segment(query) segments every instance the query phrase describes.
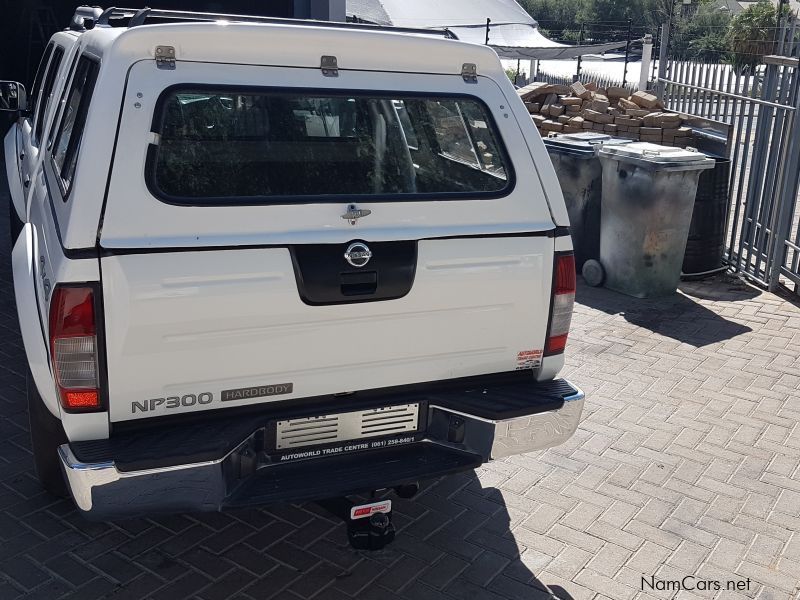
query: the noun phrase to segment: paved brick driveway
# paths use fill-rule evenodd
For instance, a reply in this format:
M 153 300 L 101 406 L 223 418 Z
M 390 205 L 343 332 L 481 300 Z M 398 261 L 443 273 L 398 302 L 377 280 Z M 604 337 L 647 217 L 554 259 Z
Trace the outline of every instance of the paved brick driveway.
M 567 375 L 588 392 L 587 417 L 572 442 L 560 448 L 490 464 L 477 473 L 450 478 L 428 488 L 414 501 L 399 501 L 395 519 L 401 530 L 397 543 L 382 553 L 360 554 L 346 547 L 344 528 L 310 505 L 205 515 L 182 515 L 112 524 L 84 522 L 68 501 L 55 501 L 41 492 L 32 476 L 28 441 L 23 352 L 17 329 L 7 251 L 7 224 L 0 218 L 0 542 L 0 600 L 19 598 L 111 598 L 294 599 L 530 599 L 549 598 L 545 584 L 561 599 L 676 598 L 675 591 L 642 591 L 642 575 L 665 582 L 686 576 L 749 585 L 749 592 L 680 592 L 677 598 L 749 598 L 795 600 L 800 596 L 800 308 L 774 296 L 758 293 L 736 282 L 697 283 L 669 301 L 634 301 L 604 290 L 580 289 Z

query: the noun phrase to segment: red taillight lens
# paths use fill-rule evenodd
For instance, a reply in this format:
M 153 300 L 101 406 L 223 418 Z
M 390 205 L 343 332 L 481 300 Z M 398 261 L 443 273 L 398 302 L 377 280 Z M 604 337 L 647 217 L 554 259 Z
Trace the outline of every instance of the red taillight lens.
M 49 326 L 51 359 L 62 406 L 68 410 L 91 411 L 101 407 L 98 378 L 98 347 L 96 323 L 94 290 L 90 287 L 71 287 L 58 286 L 54 291 L 51 300 Z
M 570 253 L 556 254 L 554 268 L 553 294 L 549 328 L 547 341 L 545 347 L 545 356 L 559 354 L 564 352 L 568 336 L 574 304 L 576 285 L 576 272 L 574 255 Z

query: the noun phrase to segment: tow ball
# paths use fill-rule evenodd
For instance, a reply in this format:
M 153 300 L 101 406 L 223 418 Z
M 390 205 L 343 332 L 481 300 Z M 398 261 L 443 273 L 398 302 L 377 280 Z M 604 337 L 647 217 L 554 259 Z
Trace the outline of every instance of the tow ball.
M 355 503 L 345 497 L 318 501 L 319 505 L 331 514 L 343 520 L 347 525 L 348 541 L 353 549 L 374 551 L 381 550 L 395 540 L 395 528 L 392 522 L 392 501 L 388 499 L 362 504 Z M 400 497 L 409 498 L 415 494 L 418 489 L 418 485 L 407 485 L 395 490 Z
M 386 512 L 377 512 L 361 519 L 351 519 L 348 525 L 348 539 L 350 544 L 354 549 L 375 551 L 382 549 L 395 540 L 395 528 L 392 522 L 391 508 Z

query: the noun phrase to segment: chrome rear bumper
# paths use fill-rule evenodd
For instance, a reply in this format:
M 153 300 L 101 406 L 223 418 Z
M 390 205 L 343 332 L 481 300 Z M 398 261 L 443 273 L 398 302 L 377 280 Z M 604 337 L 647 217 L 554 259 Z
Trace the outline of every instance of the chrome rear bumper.
M 253 504 L 319 499 L 390 487 L 473 468 L 486 461 L 557 446 L 570 438 L 579 425 L 584 403 L 584 393 L 571 385 L 572 393 L 564 396 L 562 405 L 554 409 L 504 418 L 490 418 L 454 408 L 452 403 L 438 403 L 433 396 L 428 403 L 425 429 L 409 444 L 381 450 L 365 450 L 341 456 L 323 458 L 313 457 L 286 463 L 254 462 L 253 454 L 258 432 L 243 440 L 235 450 L 214 460 L 138 470 L 121 470 L 114 461 L 81 462 L 68 443 L 59 447 L 59 455 L 67 483 L 77 506 L 88 517 L 98 521 L 165 512 L 217 511 L 227 507 L 247 505 L 249 492 Z M 305 470 L 310 480 L 321 478 L 329 482 L 310 489 L 306 483 L 292 491 L 282 482 L 293 468 Z M 248 491 L 249 480 L 271 478 L 269 485 L 257 485 L 259 493 Z M 391 454 L 385 468 L 375 468 L 381 456 Z M 297 480 L 296 473 L 288 479 Z

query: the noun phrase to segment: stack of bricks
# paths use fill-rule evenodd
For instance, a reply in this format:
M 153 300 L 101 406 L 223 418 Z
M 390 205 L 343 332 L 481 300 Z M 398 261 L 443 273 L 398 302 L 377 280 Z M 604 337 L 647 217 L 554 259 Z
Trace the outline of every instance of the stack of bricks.
M 675 113 L 664 112 L 664 106 L 655 95 L 641 91 L 630 94 L 627 89 L 619 87 L 599 88 L 596 84 L 575 82 L 570 86 L 536 82 L 518 90 L 537 128 L 544 137 L 552 132 L 565 133 L 579 133 L 585 131 L 595 131 L 618 137 L 667 145 L 686 147 L 691 140 L 691 129 L 683 125 L 682 117 Z

